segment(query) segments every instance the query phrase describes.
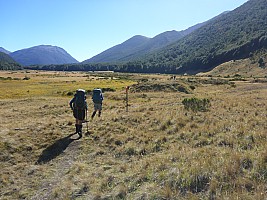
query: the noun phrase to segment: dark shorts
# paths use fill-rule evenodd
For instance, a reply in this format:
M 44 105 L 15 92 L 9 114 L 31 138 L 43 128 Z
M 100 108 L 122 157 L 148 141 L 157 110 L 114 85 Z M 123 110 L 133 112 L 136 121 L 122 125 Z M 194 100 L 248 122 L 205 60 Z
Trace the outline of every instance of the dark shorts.
M 74 109 L 73 111 L 73 115 L 76 119 L 80 120 L 84 120 L 86 115 L 86 110 L 84 109 L 80 110 L 82 109 Z
M 94 103 L 94 110 L 97 111 L 101 111 L 102 109 L 102 103 Z

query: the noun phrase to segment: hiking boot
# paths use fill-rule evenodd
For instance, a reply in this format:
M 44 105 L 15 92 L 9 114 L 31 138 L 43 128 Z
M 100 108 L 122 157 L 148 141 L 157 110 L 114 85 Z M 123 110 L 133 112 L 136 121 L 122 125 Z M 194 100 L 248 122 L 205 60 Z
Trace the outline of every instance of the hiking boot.
M 80 125 L 76 124 L 75 123 L 76 131 L 75 133 L 79 133 L 79 126 Z
M 78 132 L 77 132 L 80 137 L 82 137 L 82 125 L 78 125 Z
M 82 136 L 82 132 L 78 132 L 79 137 L 81 138 Z

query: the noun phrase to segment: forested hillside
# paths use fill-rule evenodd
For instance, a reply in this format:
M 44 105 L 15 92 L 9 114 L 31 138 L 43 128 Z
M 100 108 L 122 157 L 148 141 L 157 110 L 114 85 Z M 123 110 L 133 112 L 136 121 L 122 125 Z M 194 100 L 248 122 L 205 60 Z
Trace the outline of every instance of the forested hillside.
M 247 58 L 253 55 L 253 53 L 261 49 L 267 49 L 267 0 L 250 0 L 242 6 L 233 11 L 226 14 L 207 24 L 186 37 L 156 53 L 150 55 L 146 58 L 141 60 L 140 64 L 144 67 L 158 69 L 160 72 L 162 67 L 165 71 L 169 71 L 181 73 L 196 73 L 202 71 L 207 71 L 222 63 L 232 60 Z
M 12 70 L 21 69 L 21 66 L 16 62 L 8 55 L 2 52 L 0 52 L 0 70 Z

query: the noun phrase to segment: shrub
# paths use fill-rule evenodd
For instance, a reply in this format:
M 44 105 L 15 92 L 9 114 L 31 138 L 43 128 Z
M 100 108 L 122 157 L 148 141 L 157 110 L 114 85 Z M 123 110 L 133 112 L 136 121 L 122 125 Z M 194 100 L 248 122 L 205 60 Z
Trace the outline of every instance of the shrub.
M 193 112 L 202 111 L 208 111 L 208 109 L 210 106 L 210 100 L 206 98 L 202 99 L 200 99 L 193 97 L 195 98 L 186 98 L 182 101 L 182 105 L 183 104 L 185 109 L 188 110 L 192 110 Z
M 70 91 L 69 92 L 68 91 L 66 95 L 69 96 L 73 96 L 74 94 L 74 92 Z
M 189 89 L 195 90 L 196 88 L 196 87 L 192 85 L 188 86 L 191 88 Z
M 25 76 L 23 79 L 24 80 L 30 80 L 30 77 Z
M 105 92 L 115 92 L 116 90 L 112 88 L 102 88 L 102 92 L 104 93 Z

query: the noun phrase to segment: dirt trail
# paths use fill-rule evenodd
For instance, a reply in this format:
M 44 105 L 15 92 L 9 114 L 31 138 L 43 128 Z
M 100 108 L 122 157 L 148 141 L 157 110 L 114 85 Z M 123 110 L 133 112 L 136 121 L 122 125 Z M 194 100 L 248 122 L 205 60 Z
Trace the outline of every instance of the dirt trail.
M 56 169 L 54 173 L 55 174 L 50 175 L 48 179 L 44 179 L 40 185 L 40 187 L 36 192 L 34 196 L 29 199 L 36 200 L 43 200 L 54 199 L 53 194 L 53 189 L 64 181 L 65 177 L 65 175 L 75 162 L 80 152 L 79 148 L 81 144 L 82 140 L 77 140 L 77 135 L 75 135 L 70 138 L 70 142 L 67 148 L 59 156 L 48 162 L 44 164 L 47 165 L 47 168 L 51 168 Z

